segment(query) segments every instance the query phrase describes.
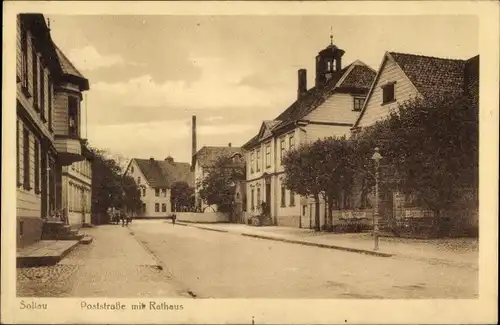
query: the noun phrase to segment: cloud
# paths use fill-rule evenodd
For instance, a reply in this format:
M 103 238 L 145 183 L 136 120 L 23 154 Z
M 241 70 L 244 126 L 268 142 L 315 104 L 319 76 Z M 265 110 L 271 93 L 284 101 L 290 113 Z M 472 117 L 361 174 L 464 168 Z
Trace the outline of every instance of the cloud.
M 125 61 L 124 58 L 119 55 L 102 55 L 92 46 L 89 45 L 82 48 L 72 49 L 74 50 L 69 51 L 68 55 L 71 61 L 80 69 L 84 71 L 96 70 L 102 68 L 120 65 L 130 65 L 139 66 L 144 64 L 129 61 Z
M 218 58 L 195 57 L 190 59 L 194 65 L 201 69 L 201 75 L 199 79 L 193 82 L 167 80 L 163 82 L 156 82 L 149 72 L 127 81 L 113 83 L 103 82 L 97 82 L 91 86 L 92 97 L 101 97 L 104 101 L 112 99 L 113 105 L 149 107 L 175 107 L 185 109 L 216 109 L 221 107 L 262 108 L 281 106 L 290 99 L 291 89 L 287 86 L 276 89 L 257 88 L 241 84 L 241 80 L 252 73 L 251 67 Z

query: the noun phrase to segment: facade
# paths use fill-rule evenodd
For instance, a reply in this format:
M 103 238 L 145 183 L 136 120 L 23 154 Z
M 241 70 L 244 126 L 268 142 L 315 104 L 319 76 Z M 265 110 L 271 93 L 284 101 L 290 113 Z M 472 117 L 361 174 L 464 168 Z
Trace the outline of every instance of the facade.
M 232 169 L 234 168 L 239 169 L 243 169 L 245 165 L 242 158 L 242 149 L 238 147 L 234 147 L 229 143 L 227 147 L 205 146 L 203 147 L 193 155 L 193 167 L 195 183 L 195 207 L 202 212 L 217 212 L 217 206 L 213 205 L 211 206 L 207 206 L 200 197 L 198 183 L 202 181 L 210 172 L 219 158 L 226 157 L 232 161 L 228 163 L 227 168 Z
M 140 190 L 142 205 L 142 210 L 138 217 L 151 218 L 164 217 L 172 212 L 171 191 L 171 185 L 176 182 L 185 182 L 192 187 L 194 186 L 194 179 L 189 163 L 175 162 L 172 157 L 168 157 L 164 160 L 155 160 L 154 158 L 146 159 L 132 158 L 123 175 L 132 177 L 136 182 Z
M 91 206 L 92 172 L 92 156 L 88 150 L 84 146 L 83 154 L 85 159 L 72 164 L 71 166 L 62 166 L 62 197 L 63 207 L 67 213 L 69 224 L 73 227 L 78 228 L 91 223 Z
M 466 95 L 473 100 L 474 105 L 478 106 L 479 98 L 479 55 L 467 60 L 456 60 L 401 53 L 388 52 L 384 55 L 381 65 L 361 113 L 352 130 L 352 136 L 356 135 L 377 122 L 388 117 L 391 111 L 397 110 L 398 105 L 413 98 L 440 95 Z M 411 199 L 397 192 L 387 194 L 382 200 L 388 210 L 383 213 L 386 220 L 381 220 L 382 224 L 389 219 L 419 218 L 432 217 L 432 212 L 411 205 Z M 464 222 L 469 224 L 465 227 L 477 228 L 478 224 L 477 214 L 473 216 L 464 216 Z
M 376 75 L 374 70 L 358 60 L 344 67 L 342 65 L 342 57 L 345 52 L 332 43 L 316 56 L 316 70 L 315 87 L 307 89 L 306 69 L 298 70 L 298 81 L 297 100 L 274 120 L 263 121 L 258 134 L 244 145 L 247 177 L 246 186 L 247 215 L 250 217 L 262 214 L 262 202 L 265 202 L 274 225 L 308 228 L 314 227 L 314 201 L 295 194 L 286 188 L 283 183 L 284 175 L 282 160 L 286 152 L 306 143 L 330 136 L 347 136 L 358 117 L 369 89 Z M 324 205 L 322 203 L 321 218 L 324 219 Z
M 17 245 L 22 246 L 40 240 L 44 222 L 57 210 L 62 209 L 62 167 L 84 159 L 82 155 L 82 141 L 80 133 L 80 110 L 81 92 L 89 89 L 88 80 L 81 75 L 52 41 L 49 29 L 42 14 L 20 14 L 17 19 L 17 71 L 16 75 L 17 87 L 16 102 L 17 116 L 16 125 L 17 197 L 16 201 L 17 227 Z

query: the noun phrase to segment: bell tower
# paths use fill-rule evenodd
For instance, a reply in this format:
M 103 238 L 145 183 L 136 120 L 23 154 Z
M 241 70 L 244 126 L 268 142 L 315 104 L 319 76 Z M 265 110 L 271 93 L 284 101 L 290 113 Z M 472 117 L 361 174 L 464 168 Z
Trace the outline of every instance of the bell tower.
M 334 73 L 341 70 L 342 66 L 341 59 L 345 52 L 345 51 L 339 48 L 333 44 L 333 35 L 330 35 L 330 44 L 326 48 L 319 52 L 316 58 L 316 76 L 315 81 L 316 87 L 320 87 L 326 84 L 332 77 Z

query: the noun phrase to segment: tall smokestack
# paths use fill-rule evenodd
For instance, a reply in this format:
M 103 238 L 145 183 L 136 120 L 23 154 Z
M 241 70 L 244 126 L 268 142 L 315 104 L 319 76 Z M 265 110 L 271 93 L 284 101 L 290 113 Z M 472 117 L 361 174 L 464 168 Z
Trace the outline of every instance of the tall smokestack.
M 192 156 L 194 157 L 195 153 L 196 155 L 197 147 L 196 128 L 196 117 L 194 114 L 192 117 Z
M 299 69 L 298 72 L 298 82 L 297 99 L 299 99 L 307 93 L 307 74 L 306 69 Z

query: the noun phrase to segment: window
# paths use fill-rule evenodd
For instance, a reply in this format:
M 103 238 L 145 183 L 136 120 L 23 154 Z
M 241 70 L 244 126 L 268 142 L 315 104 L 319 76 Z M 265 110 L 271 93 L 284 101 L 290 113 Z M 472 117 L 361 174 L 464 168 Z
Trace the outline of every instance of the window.
M 284 185 L 282 185 L 281 188 L 281 207 L 285 207 L 286 205 L 286 189 Z
M 390 83 L 383 86 L 382 85 L 383 95 L 383 104 L 395 101 L 395 95 L 394 88 L 395 84 L 394 83 Z
M 155 212 L 159 212 L 160 211 L 159 208 L 159 203 L 155 203 Z
M 305 216 L 306 214 L 307 207 L 308 206 L 304 205 L 302 207 L 302 215 Z
M 295 193 L 292 191 L 290 191 L 290 201 L 289 206 L 295 206 Z
M 251 210 L 254 210 L 255 208 L 254 194 L 255 190 L 253 188 L 251 191 Z
M 261 157 L 260 151 L 260 147 L 258 150 L 257 148 L 256 155 L 256 171 L 259 172 L 260 170 L 260 155 Z
M 45 69 L 41 61 L 39 65 L 40 67 L 40 111 L 41 119 L 45 122 L 46 122 L 45 111 Z
M 257 188 L 257 204 L 260 206 L 261 201 L 260 188 Z
M 78 123 L 79 123 L 78 116 L 78 107 L 79 103 L 77 98 L 73 96 L 69 96 L 68 99 L 68 133 L 70 136 L 77 137 L 79 136 L 79 132 Z
M 281 163 L 285 154 L 285 139 L 284 137 L 280 139 L 280 161 Z
M 253 151 L 250 155 L 251 159 L 250 160 L 250 172 L 253 173 L 254 171 L 254 155 Z
M 166 205 L 165 203 L 162 203 L 162 212 L 167 212 Z
M 48 123 L 49 129 L 52 133 L 53 130 L 52 123 L 52 92 L 53 90 L 52 86 L 52 82 L 50 78 L 48 80 Z
M 137 177 L 137 184 L 141 184 L 141 177 Z
M 144 203 L 142 203 L 142 208 L 144 213 L 146 213 L 146 204 Z
M 134 168 L 135 167 L 131 166 L 131 173 L 134 173 Z
M 271 165 L 271 145 L 269 144 L 267 145 L 266 146 L 266 158 L 265 156 L 266 162 L 266 168 L 269 168 Z
M 290 151 L 294 150 L 294 146 L 295 144 L 294 139 L 294 135 L 290 135 L 289 140 L 289 149 Z
M 159 197 L 160 193 L 160 189 L 159 188 L 155 188 L 155 196 L 158 197 Z
M 142 196 L 145 197 L 146 195 L 146 188 L 143 188 L 142 191 Z
M 166 197 L 166 189 L 164 188 L 162 189 L 161 190 L 163 198 L 164 197 Z
M 17 185 L 18 187 L 23 184 L 21 182 L 20 169 L 20 144 L 19 140 L 20 136 L 20 130 L 19 125 L 20 121 L 18 120 L 16 120 L 16 166 L 16 173 Z
M 38 79 L 38 59 L 36 51 L 34 47 L 32 47 L 32 63 L 33 91 L 33 103 L 34 107 L 38 112 L 39 110 L 39 105 L 38 88 L 38 84 L 39 80 Z
M 28 93 L 28 38 L 27 31 L 25 27 L 26 26 L 21 25 L 21 50 L 22 54 L 21 59 L 22 69 L 21 84 L 22 88 L 26 95 L 30 95 Z
M 24 127 L 23 134 L 23 169 L 24 167 L 23 174 L 23 181 L 24 189 L 30 190 L 31 189 L 30 184 L 30 168 L 29 159 L 30 161 L 29 154 L 29 147 L 30 143 L 29 138 L 29 131 L 25 128 Z
M 40 160 L 39 143 L 36 139 L 34 142 L 34 173 L 35 193 L 40 193 Z
M 354 106 L 353 110 L 356 111 L 361 111 L 362 108 L 364 103 L 364 98 L 354 98 Z

